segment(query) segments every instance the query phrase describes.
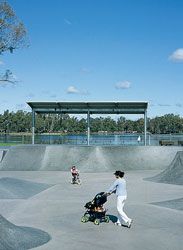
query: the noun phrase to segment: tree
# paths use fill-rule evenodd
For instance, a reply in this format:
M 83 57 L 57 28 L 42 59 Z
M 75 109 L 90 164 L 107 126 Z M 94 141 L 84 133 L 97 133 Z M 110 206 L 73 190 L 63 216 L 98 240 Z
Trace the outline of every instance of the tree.
M 104 129 L 104 131 L 112 132 L 116 131 L 116 123 L 112 118 L 108 116 L 108 117 L 105 118 L 103 123 Z
M 122 117 L 119 117 L 117 121 L 117 125 L 118 131 L 119 131 L 123 132 L 125 129 L 125 124 L 126 118 L 121 116 Z
M 95 119 L 91 117 L 90 120 L 91 133 L 92 132 L 96 132 L 105 130 L 104 129 L 103 123 L 104 119 L 105 118 L 99 117 L 95 118 Z
M 144 129 L 144 120 L 145 119 L 141 118 L 136 121 L 134 121 L 133 130 L 139 132 L 137 133 L 141 133 Z
M 2 54 L 9 51 L 11 54 L 16 49 L 22 48 L 23 46 L 27 45 L 26 34 L 26 30 L 23 24 L 17 17 L 15 13 L 11 7 L 6 1 L 2 1 L 0 0 L 0 54 Z M 14 83 L 14 79 L 12 77 L 12 71 L 8 70 L 0 76 L 0 81 Z

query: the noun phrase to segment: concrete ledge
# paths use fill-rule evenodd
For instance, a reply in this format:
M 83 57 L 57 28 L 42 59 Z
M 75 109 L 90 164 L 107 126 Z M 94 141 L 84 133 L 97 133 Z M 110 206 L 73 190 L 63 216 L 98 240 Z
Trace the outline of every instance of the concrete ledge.
M 43 157 L 45 152 L 46 146 L 41 146 L 23 145 L 19 146 L 14 146 L 10 147 L 8 151 L 0 164 L 0 170 L 13 170 L 17 171 L 35 170 L 39 170 L 39 169 L 41 166 Z

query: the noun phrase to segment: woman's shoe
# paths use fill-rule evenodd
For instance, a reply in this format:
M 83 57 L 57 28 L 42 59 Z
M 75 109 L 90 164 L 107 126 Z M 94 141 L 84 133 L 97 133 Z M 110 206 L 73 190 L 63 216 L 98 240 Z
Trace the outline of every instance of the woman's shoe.
M 127 222 L 127 227 L 130 228 L 132 224 L 133 220 L 132 219 Z

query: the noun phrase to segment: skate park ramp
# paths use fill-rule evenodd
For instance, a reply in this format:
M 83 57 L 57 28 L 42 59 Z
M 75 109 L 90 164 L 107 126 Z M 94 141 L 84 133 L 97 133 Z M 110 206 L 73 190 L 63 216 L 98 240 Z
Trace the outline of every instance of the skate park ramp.
M 49 234 L 39 229 L 29 227 L 17 226 L 10 222 L 1 215 L 0 216 L 0 249 L 3 250 L 24 250 L 33 248 L 44 244 L 48 242 L 51 238 Z
M 2 161 L 7 151 L 8 150 L 1 150 L 0 148 L 0 163 Z
M 100 173 L 80 173 L 80 177 L 82 181 L 82 185 L 71 185 L 70 182 L 71 175 L 69 171 L 0 171 L 2 177 L 16 178 L 37 182 L 50 184 L 54 182 L 54 186 L 28 199 L 0 199 L 0 214 L 10 222 L 19 227 L 14 229 L 20 229 L 24 226 L 34 229 L 40 229 L 51 235 L 51 240 L 39 247 L 30 246 L 37 250 L 71 250 L 76 249 L 85 250 L 118 249 L 139 250 L 143 249 L 148 250 L 180 250 L 180 246 L 183 244 L 182 229 L 183 221 L 182 210 L 175 210 L 164 207 L 150 204 L 152 203 L 181 198 L 183 191 L 183 186 L 179 185 L 171 185 L 162 183 L 148 182 L 142 179 L 156 174 L 159 170 L 140 170 L 136 171 L 125 171 L 125 177 L 127 181 L 128 198 L 125 204 L 125 212 L 134 220 L 131 229 L 124 227 L 116 227 L 111 219 L 109 223 L 101 222 L 99 226 L 93 224 L 93 222 L 81 223 L 81 218 L 86 211 L 84 205 L 94 197 L 98 193 L 102 191 L 106 191 L 115 179 L 113 173 L 114 171 Z M 10 248 L 11 245 L 4 244 L 11 236 L 0 232 L 0 249 L 12 249 L 17 250 L 26 249 L 19 245 L 20 237 L 16 236 L 17 242 L 12 241 L 16 248 Z M 110 195 L 106 203 L 105 207 L 110 218 L 117 216 L 116 203 L 116 199 L 115 195 Z M 25 231 L 21 231 L 21 238 L 25 241 Z M 8 229 L 5 223 L 0 221 L 4 228 Z M 10 228 L 9 232 L 15 228 Z M 43 239 L 41 234 L 39 238 Z
M 170 147 L 150 146 L 83 146 L 61 145 L 22 145 L 20 146 L 13 146 L 9 148 L 0 164 L 0 170 L 24 171 L 47 170 L 45 171 L 56 170 L 68 171 L 72 165 L 76 165 L 80 170 L 82 172 L 104 172 L 118 169 L 127 170 L 165 169 L 167 165 L 169 165 L 175 156 L 177 151 L 181 150 L 181 147 L 175 146 Z
M 30 181 L 13 178 L 5 177 L 4 178 L 0 178 L 0 199 L 27 199 L 47 189 L 53 185 L 51 185 L 42 183 L 38 183 Z
M 40 146 L 25 145 L 27 146 L 13 146 L 8 149 L 7 152 L 3 158 L 2 162 L 0 164 L 0 169 L 6 168 L 4 169 L 9 170 L 16 170 L 20 171 L 20 170 L 24 171 L 29 170 L 38 170 L 40 167 L 42 160 L 43 160 L 46 147 L 44 146 L 38 145 Z
M 172 209 L 181 210 L 183 210 L 183 198 L 178 198 L 180 199 L 169 200 L 160 202 L 156 202 L 152 203 L 151 204 L 164 207 Z
M 183 185 L 183 153 L 182 151 L 178 151 L 180 152 L 177 152 L 175 157 L 171 163 L 164 171 L 157 175 L 153 177 L 148 178 L 145 180 L 154 181 L 152 182 L 166 183 L 170 184 Z

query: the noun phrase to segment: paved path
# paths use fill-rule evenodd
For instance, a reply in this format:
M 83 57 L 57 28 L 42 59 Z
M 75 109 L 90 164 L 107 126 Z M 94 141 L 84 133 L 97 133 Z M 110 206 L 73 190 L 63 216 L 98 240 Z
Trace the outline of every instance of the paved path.
M 125 208 L 128 215 L 134 219 L 133 228 L 118 227 L 113 225 L 112 221 L 108 224 L 102 223 L 97 227 L 91 222 L 84 224 L 79 221 L 85 210 L 83 206 L 95 196 L 98 192 L 105 191 L 113 181 L 114 177 L 112 173 L 81 173 L 82 185 L 70 185 L 70 175 L 68 172 L 56 171 L 0 171 L 0 177 L 9 177 L 42 183 L 55 184 L 42 192 L 28 199 L 0 199 L 0 214 L 16 225 L 33 227 L 41 229 L 49 233 L 53 239 L 49 243 L 34 249 L 45 250 L 76 250 L 74 249 L 87 250 L 119 249 L 128 250 L 180 250 L 183 243 L 183 239 L 182 235 L 183 229 L 183 211 L 153 205 L 150 203 L 175 199 L 183 197 L 183 186 L 157 183 L 145 181 L 142 179 L 155 175 L 159 171 L 149 170 L 147 171 L 130 171 L 126 172 L 126 176 L 128 192 L 128 199 Z M 115 196 L 110 196 L 105 206 L 108 210 L 108 214 L 115 220 L 116 210 Z

